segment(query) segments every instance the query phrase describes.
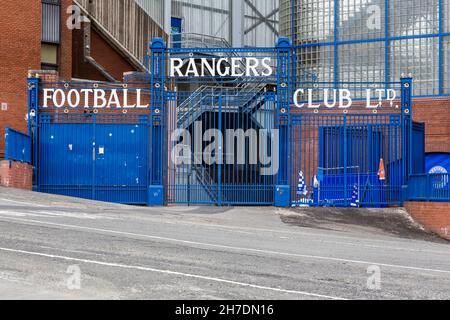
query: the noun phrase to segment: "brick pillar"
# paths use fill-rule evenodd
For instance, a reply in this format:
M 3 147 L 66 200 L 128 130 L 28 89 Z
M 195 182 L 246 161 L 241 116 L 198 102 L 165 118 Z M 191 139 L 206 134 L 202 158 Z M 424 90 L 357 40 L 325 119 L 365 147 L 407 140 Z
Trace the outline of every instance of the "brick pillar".
M 24 163 L 13 161 L 8 160 L 0 161 L 0 186 L 8 187 L 27 190 L 32 190 L 32 175 L 33 169 L 31 165 Z

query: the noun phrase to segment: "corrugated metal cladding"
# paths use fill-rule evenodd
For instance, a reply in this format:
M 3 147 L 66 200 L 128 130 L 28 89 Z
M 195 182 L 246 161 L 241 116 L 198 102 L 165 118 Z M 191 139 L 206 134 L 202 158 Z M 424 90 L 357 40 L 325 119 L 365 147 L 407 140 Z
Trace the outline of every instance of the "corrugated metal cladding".
M 60 4 L 60 0 L 42 0 L 42 42 L 55 43 L 60 43 L 60 11 L 61 9 Z
M 255 47 L 269 47 L 274 46 L 279 36 L 279 0 L 247 0 L 245 8 L 245 20 L 244 24 L 245 28 L 244 35 L 244 42 L 246 46 Z
M 98 0 L 94 1 L 86 0 L 77 0 L 76 3 L 89 12 L 91 21 L 94 19 L 100 26 L 108 31 L 112 37 L 116 40 L 133 56 L 138 60 L 142 62 L 148 50 L 148 44 L 154 37 L 163 38 L 167 41 L 167 36 L 162 27 L 157 23 L 153 19 L 141 6 L 137 4 L 136 0 Z
M 223 38 L 229 42 L 230 40 L 231 25 L 230 8 L 230 0 L 177 0 L 172 2 L 172 5 L 181 11 L 181 18 L 183 18 L 183 33 L 195 33 L 210 36 Z
M 158 24 L 162 29 L 164 25 L 164 0 L 135 0 L 138 5 Z
M 196 33 L 208 36 L 219 37 L 231 43 L 231 27 L 232 23 L 231 14 L 231 0 L 176 0 L 172 2 L 172 12 L 173 16 L 183 18 L 184 23 L 183 28 L 183 33 Z M 270 47 L 274 45 L 278 37 L 279 0 L 243 0 L 245 7 L 243 14 L 245 14 L 244 27 L 244 45 L 250 47 L 260 46 L 261 47 Z

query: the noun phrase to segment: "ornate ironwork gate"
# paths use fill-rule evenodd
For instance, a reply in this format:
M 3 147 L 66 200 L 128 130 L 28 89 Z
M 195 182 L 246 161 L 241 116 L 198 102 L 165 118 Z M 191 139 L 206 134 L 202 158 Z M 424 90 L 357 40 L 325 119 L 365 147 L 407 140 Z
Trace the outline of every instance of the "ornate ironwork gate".
M 412 166 L 411 78 L 397 83 L 314 83 L 297 82 L 295 53 L 289 39 L 280 39 L 275 48 L 168 48 L 160 38 L 151 43 L 151 51 L 146 60 L 149 72 L 144 75 L 140 83 L 48 83 L 29 78 L 29 132 L 33 139 L 33 163 L 35 167 L 35 188 L 40 191 L 121 203 L 157 205 L 172 204 L 252 205 L 381 206 L 402 203 Z M 100 109 L 95 109 L 90 99 L 76 101 L 88 108 L 74 108 L 68 100 L 57 106 L 43 106 L 43 92 L 47 88 L 59 90 L 56 95 L 70 95 L 70 89 L 94 91 L 98 88 L 116 95 L 126 104 L 147 105 L 145 109 L 111 111 L 111 100 Z M 323 107 L 325 88 L 330 96 L 341 90 L 352 90 L 357 96 L 352 106 L 338 108 L 336 99 Z M 364 95 L 373 99 L 377 88 L 396 92 L 398 99 L 367 109 Z M 377 93 L 381 101 L 387 97 Z M 302 94 L 296 94 L 297 89 L 303 89 Z

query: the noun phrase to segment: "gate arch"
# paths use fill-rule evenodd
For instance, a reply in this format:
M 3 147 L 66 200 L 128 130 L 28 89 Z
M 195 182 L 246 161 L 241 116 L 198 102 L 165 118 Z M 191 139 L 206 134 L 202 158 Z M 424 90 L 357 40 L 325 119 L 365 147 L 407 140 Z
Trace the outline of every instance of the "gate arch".
M 411 169 L 412 138 L 411 101 L 412 79 L 406 78 L 398 82 L 382 83 L 341 83 L 301 82 L 295 52 L 289 40 L 282 37 L 274 48 L 167 48 L 162 39 L 153 39 L 147 59 L 148 72 L 125 83 L 66 82 L 29 79 L 29 131 L 33 138 L 33 163 L 35 167 L 35 188 L 40 191 L 114 202 L 152 205 L 179 204 L 250 205 L 382 206 L 401 203 Z M 66 94 L 72 89 L 87 90 L 103 89 L 111 95 L 115 91 L 122 103 L 148 106 L 125 112 L 123 107 L 111 112 L 111 99 L 100 109 L 94 109 L 93 97 L 85 99 L 86 108 L 72 108 L 67 101 L 60 106 L 44 105 L 45 90 L 52 88 Z M 323 89 L 352 90 L 357 96 L 351 108 L 298 108 L 297 102 L 313 105 L 323 103 Z M 381 107 L 365 109 L 365 95 L 373 99 L 377 89 L 394 90 L 399 98 L 386 105 L 387 92 L 382 98 Z M 302 93 L 293 98 L 297 89 L 303 89 Z M 317 92 L 307 98 L 309 90 Z M 367 94 L 369 88 L 373 94 Z

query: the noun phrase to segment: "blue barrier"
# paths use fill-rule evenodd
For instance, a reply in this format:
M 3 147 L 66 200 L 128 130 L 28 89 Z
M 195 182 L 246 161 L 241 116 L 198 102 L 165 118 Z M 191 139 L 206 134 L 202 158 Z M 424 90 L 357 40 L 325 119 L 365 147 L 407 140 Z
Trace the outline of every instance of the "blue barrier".
M 18 161 L 27 163 L 31 163 L 31 137 L 27 135 L 13 129 L 6 128 L 5 133 L 5 159 L 7 160 Z
M 314 205 L 320 206 L 347 207 L 351 205 L 352 199 L 352 195 L 356 197 L 358 206 L 367 207 L 383 207 L 392 202 L 387 196 L 393 187 L 383 181 L 379 180 L 377 173 L 370 173 L 364 174 L 350 173 L 346 175 L 340 174 L 324 175 L 319 188 L 314 188 Z M 357 189 L 356 194 L 354 188 L 356 187 Z
M 450 173 L 439 173 L 437 174 L 423 174 L 411 175 L 410 177 L 408 189 L 409 200 L 416 201 L 450 201 Z

